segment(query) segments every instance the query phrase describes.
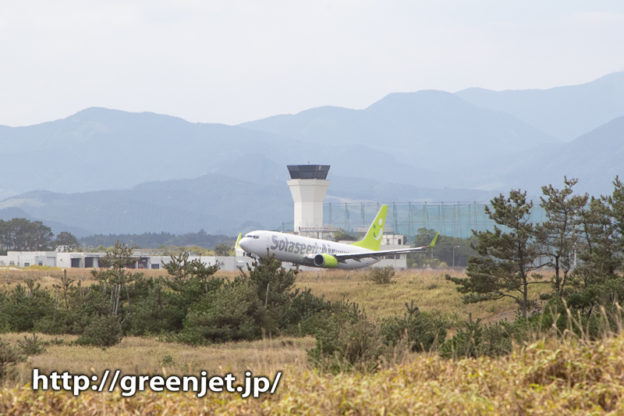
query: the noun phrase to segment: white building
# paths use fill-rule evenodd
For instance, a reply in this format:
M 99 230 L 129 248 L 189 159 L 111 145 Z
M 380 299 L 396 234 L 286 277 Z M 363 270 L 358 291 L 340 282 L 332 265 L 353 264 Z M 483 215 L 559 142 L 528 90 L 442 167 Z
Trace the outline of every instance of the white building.
M 407 244 L 406 237 L 400 234 L 383 234 L 381 250 L 389 250 L 406 248 Z M 384 267 L 389 266 L 398 269 L 407 269 L 406 254 L 396 254 L 387 256 L 377 263 L 374 267 Z
M 0 256 L 0 266 L 10 266 L 25 267 L 38 265 L 39 266 L 49 266 L 56 267 L 56 257 L 57 253 L 54 251 L 33 251 L 29 252 L 15 251 L 8 251 L 6 256 Z
M 101 266 L 100 259 L 107 255 L 103 252 L 68 252 L 46 251 L 29 252 L 15 251 L 8 251 L 6 256 L 0 256 L 0 266 L 13 266 L 17 267 L 42 266 L 65 268 L 97 268 Z M 244 268 L 247 264 L 251 264 L 252 259 L 246 258 L 239 258 L 231 256 L 189 256 L 189 261 L 197 259 L 208 265 L 213 265 L 218 262 L 220 266 L 220 270 L 231 271 L 237 270 L 239 266 Z M 170 262 L 170 256 L 156 256 L 142 253 L 138 251 L 132 255 L 137 260 L 129 268 L 140 269 L 162 269 L 166 263 Z

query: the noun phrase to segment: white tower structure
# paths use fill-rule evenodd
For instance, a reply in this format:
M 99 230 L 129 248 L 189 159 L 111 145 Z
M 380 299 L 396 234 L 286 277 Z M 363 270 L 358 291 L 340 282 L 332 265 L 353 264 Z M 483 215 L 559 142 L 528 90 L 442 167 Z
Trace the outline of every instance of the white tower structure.
M 311 234 L 320 232 L 323 228 L 323 203 L 329 183 L 326 179 L 330 166 L 328 165 L 287 165 L 291 179 L 287 183 L 290 189 L 294 204 L 294 232 L 300 234 Z

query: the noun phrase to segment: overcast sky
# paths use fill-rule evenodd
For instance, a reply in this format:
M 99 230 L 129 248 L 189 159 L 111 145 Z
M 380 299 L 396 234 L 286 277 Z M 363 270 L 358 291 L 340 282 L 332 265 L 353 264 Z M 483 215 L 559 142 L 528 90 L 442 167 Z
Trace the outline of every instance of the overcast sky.
M 452 91 L 474 86 L 496 89 L 542 88 L 586 82 L 612 72 L 624 70 L 624 1 L 550 0 L 470 0 L 390 1 L 345 0 L 163 1 L 9 0 L 0 2 L 0 125 L 24 125 L 62 118 L 87 107 L 100 106 L 131 111 L 150 111 L 178 116 L 190 121 L 236 123 L 281 113 L 294 113 L 314 106 L 333 105 L 362 109 L 391 92 L 436 89 Z

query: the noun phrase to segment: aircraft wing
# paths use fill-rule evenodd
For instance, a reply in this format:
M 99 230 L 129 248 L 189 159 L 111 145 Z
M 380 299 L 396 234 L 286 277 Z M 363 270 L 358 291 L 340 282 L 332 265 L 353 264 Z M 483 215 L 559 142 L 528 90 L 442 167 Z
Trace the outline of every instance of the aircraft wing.
M 438 237 L 439 231 L 435 236 L 430 244 L 426 246 L 416 247 L 412 247 L 401 249 L 384 250 L 376 251 L 372 251 L 360 253 L 356 253 L 334 254 L 332 255 L 339 261 L 343 261 L 349 259 L 374 258 L 381 257 L 389 255 L 398 254 L 406 254 L 411 253 L 418 252 L 434 247 Z

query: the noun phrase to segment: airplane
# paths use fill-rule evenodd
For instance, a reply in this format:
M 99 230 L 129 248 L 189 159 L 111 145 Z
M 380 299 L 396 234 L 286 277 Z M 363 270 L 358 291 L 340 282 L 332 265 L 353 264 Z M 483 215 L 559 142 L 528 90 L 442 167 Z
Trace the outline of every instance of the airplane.
M 241 238 L 240 233 L 235 247 L 240 252 L 255 257 L 275 256 L 278 260 L 300 265 L 323 268 L 356 269 L 372 265 L 388 255 L 403 254 L 422 251 L 434 246 L 439 234 L 437 233 L 430 244 L 426 246 L 387 250 L 380 250 L 388 206 L 383 204 L 362 240 L 349 244 L 279 232 L 262 230 L 251 231 Z

